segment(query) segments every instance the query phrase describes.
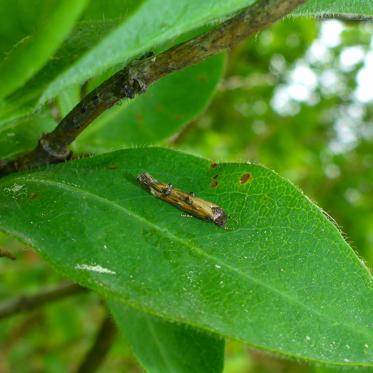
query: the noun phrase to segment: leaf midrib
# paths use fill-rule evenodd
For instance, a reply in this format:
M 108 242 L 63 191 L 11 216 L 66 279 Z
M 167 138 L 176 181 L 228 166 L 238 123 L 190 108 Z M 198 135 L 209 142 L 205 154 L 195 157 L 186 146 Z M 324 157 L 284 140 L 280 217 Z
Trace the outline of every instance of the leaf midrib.
M 267 289 L 294 304 L 295 304 L 309 312 L 311 312 L 334 325 L 336 320 L 326 316 L 313 308 L 308 306 L 297 299 L 277 289 L 266 283 L 247 274 L 217 258 L 208 254 L 198 247 L 191 244 L 191 242 L 177 236 L 168 230 L 155 224 L 130 210 L 127 209 L 116 202 L 84 189 L 59 181 L 47 179 L 26 178 L 18 177 L 16 182 L 37 183 L 52 186 L 76 194 L 85 195 L 92 199 L 111 206 L 115 209 L 119 210 L 131 217 L 157 230 L 166 237 L 177 241 L 198 255 L 204 257 L 213 262 L 213 264 L 218 264 L 233 272 L 234 272 L 260 286 Z M 356 325 L 351 325 L 348 323 L 343 323 L 339 321 L 338 324 L 345 326 L 345 328 L 369 338 L 372 338 L 366 331 L 366 330 Z M 13 184 L 15 183 L 10 181 L 3 184 Z

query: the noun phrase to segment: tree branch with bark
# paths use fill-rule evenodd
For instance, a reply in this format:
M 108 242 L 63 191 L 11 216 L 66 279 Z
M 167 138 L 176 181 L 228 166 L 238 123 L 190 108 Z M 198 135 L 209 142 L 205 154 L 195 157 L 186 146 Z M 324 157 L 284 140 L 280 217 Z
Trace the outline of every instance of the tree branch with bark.
M 231 48 L 249 36 L 262 30 L 288 14 L 306 0 L 259 0 L 253 5 L 237 15 L 223 23 L 216 28 L 196 38 L 174 47 L 158 55 L 132 61 L 129 65 L 116 73 L 91 92 L 64 118 L 53 131 L 41 137 L 36 147 L 30 152 L 0 166 L 0 177 L 17 171 L 65 161 L 71 157 L 69 146 L 90 123 L 105 111 L 123 99 L 130 99 L 146 91 L 147 87 L 164 76 L 202 61 L 208 57 L 225 50 Z

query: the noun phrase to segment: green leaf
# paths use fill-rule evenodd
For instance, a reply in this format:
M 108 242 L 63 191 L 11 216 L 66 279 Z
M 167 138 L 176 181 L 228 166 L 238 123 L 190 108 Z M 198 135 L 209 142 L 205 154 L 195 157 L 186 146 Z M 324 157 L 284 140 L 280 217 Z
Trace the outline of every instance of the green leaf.
M 164 149 L 145 148 L 121 151 L 21 174 L 15 174 L 0 180 L 0 229 L 19 238 L 35 248 L 61 273 L 107 297 L 111 297 L 166 319 L 182 322 L 246 342 L 253 346 L 296 358 L 343 365 L 373 366 L 373 284 L 370 274 L 343 238 L 340 232 L 324 213 L 290 183 L 264 167 L 251 164 L 211 164 L 206 160 Z M 223 207 L 229 216 L 227 229 L 195 218 L 183 218 L 178 210 L 141 189 L 135 177 L 145 170 L 161 181 L 168 182 Z
M 75 22 L 81 14 L 88 0 L 66 0 L 61 2 L 57 2 L 53 8 L 46 14 L 44 19 L 35 24 L 35 30 L 30 34 L 24 37 L 8 51 L 5 58 L 0 62 L 0 99 L 11 93 L 16 89 L 20 87 L 42 67 L 57 49 L 69 33 Z M 46 2 L 37 4 L 43 8 L 50 8 Z M 30 3 L 23 5 L 30 7 Z M 2 18 L 7 16 L 2 13 Z M 15 8 L 10 8 L 11 11 Z
M 50 132 L 55 127 L 56 123 L 48 112 L 42 112 L 29 116 L 25 116 L 9 122 L 0 128 L 0 159 L 12 159 L 21 153 L 25 152 L 32 149 L 36 146 L 38 140 L 43 133 Z
M 70 87 L 59 94 L 56 100 L 56 101 L 60 115 L 62 118 L 61 119 L 67 115 L 79 102 L 81 98 L 80 91 L 81 91 L 80 86 L 75 85 Z
M 168 76 L 155 83 L 145 94 L 138 97 L 127 105 L 116 106 L 101 116 L 92 127 L 88 128 L 77 141 L 74 145 L 74 150 L 89 152 L 102 152 L 121 147 L 125 144 L 153 144 L 170 136 L 182 126 L 201 113 L 206 107 L 222 76 L 224 67 L 225 55 L 217 55 L 198 64 Z
M 208 334 L 196 329 L 182 324 L 172 323 L 151 315 L 134 309 L 118 302 L 109 301 L 109 306 L 119 328 L 127 337 L 137 358 L 146 371 L 152 373 L 164 373 L 168 372 L 173 373 L 192 372 L 209 373 L 217 373 L 222 371 L 224 359 L 224 340 Z
M 58 77 L 63 71 L 76 62 L 86 53 L 108 35 L 118 25 L 126 21 L 141 4 L 141 0 L 134 2 L 131 0 L 112 0 L 109 8 L 106 1 L 102 0 L 90 1 L 80 20 L 71 31 L 69 36 L 53 57 L 27 84 L 8 97 L 6 101 L 0 102 L 0 124 L 8 119 L 15 119 L 15 117 L 31 113 L 38 104 L 40 96 L 52 81 Z M 10 22 L 10 26 L 14 26 L 14 24 L 22 24 L 22 29 L 32 30 L 35 26 L 34 23 L 38 24 L 42 18 L 31 12 L 22 12 L 23 9 L 29 9 L 29 6 L 17 6 L 18 3 L 12 2 L 8 4 L 8 14 L 14 13 L 13 18 L 18 16 L 21 20 Z M 48 9 L 41 11 L 40 6 L 36 6 L 37 10 L 45 16 L 48 16 Z M 54 5 L 53 0 L 44 2 L 50 6 Z M 33 20 L 31 26 L 26 22 L 30 18 Z M 9 24 L 4 32 L 9 31 Z M 63 93 L 67 88 L 62 90 L 58 94 Z M 28 0 L 21 0 L 29 4 Z M 28 35 L 21 33 L 21 37 Z M 18 42 L 17 38 L 14 42 Z
M 322 366 L 320 367 L 314 367 L 313 372 L 316 373 L 356 373 L 356 371 L 360 371 L 366 373 L 372 373 L 373 369 L 369 368 L 361 369 L 360 370 L 352 367 L 353 368 L 349 368 L 343 367 L 344 368 L 326 367 Z
M 373 16 L 373 2 L 370 0 L 353 0 L 355 1 L 347 0 L 308 0 L 305 4 L 296 9 L 295 14 L 304 15 L 319 15 L 323 16 L 328 15 L 332 16 L 339 15 L 352 15 Z

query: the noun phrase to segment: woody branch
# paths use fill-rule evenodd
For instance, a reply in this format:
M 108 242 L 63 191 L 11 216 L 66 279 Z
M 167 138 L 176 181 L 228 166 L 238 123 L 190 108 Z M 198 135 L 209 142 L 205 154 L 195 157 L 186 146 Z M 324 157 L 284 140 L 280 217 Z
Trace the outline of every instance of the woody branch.
M 64 118 L 52 132 L 42 136 L 37 145 L 32 151 L 0 167 L 0 176 L 22 170 L 64 161 L 69 158 L 70 152 L 68 147 L 87 126 L 96 118 L 106 110 L 122 99 L 132 99 L 135 95 L 143 93 L 150 84 L 169 74 L 199 62 L 212 55 L 232 47 L 247 37 L 265 28 L 286 15 L 299 5 L 305 2 L 305 0 L 259 0 L 255 4 L 236 16 L 228 20 L 216 28 L 196 38 L 168 50 L 158 55 L 134 61 L 111 77 L 90 93 Z
M 63 282 L 63 283 L 43 289 L 43 290 L 36 294 L 30 295 L 26 295 L 10 299 L 0 304 L 0 320 L 19 313 L 23 312 L 30 311 L 43 305 L 50 302 L 58 300 L 71 295 L 81 293 L 88 290 L 76 284 L 69 282 Z

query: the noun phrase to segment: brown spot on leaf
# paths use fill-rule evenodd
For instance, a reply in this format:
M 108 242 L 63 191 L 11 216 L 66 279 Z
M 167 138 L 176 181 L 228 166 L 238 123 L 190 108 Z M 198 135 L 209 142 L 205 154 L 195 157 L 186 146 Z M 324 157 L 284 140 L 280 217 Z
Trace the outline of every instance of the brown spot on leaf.
M 26 262 L 27 263 L 36 263 L 40 261 L 40 257 L 33 251 L 32 250 L 28 250 L 24 252 L 23 257 L 23 258 Z
M 217 174 L 213 176 L 213 179 L 217 179 L 219 176 L 219 174 Z
M 136 120 L 138 123 L 142 123 L 144 122 L 144 118 L 143 114 L 139 113 L 136 113 Z
M 156 112 L 158 112 L 159 113 L 164 111 L 164 107 L 161 105 L 157 104 L 155 107 Z
M 39 194 L 35 192 L 31 192 L 33 193 L 30 193 L 30 199 L 34 200 L 38 198 L 39 198 Z
M 214 178 L 211 182 L 211 186 L 212 188 L 216 188 L 218 185 L 218 181 L 215 179 Z
M 118 165 L 114 164 L 109 164 L 107 168 L 111 170 L 117 170 L 119 168 Z
M 249 172 L 245 173 L 240 177 L 240 184 L 246 184 L 248 182 L 252 181 L 252 174 Z
M 215 162 L 214 162 L 213 163 L 212 162 L 210 166 L 211 168 L 215 168 L 219 165 Z

